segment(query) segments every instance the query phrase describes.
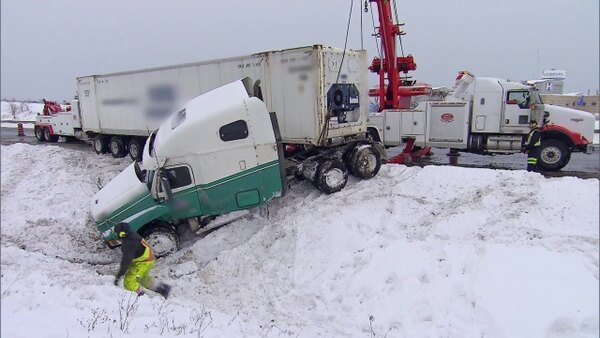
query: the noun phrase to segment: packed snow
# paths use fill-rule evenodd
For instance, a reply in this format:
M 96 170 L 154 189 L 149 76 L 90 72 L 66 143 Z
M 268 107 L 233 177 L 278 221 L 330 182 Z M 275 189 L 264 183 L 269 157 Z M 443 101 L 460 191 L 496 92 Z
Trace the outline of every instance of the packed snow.
M 362 181 L 352 177 L 343 191 L 327 196 L 304 181 L 292 186 L 289 194 L 197 240 L 187 240 L 182 250 L 157 262 L 153 274 L 174 287 L 167 302 L 159 296 L 145 295 L 136 300 L 132 294 L 112 284 L 121 254 L 104 246 L 90 216 L 89 203 L 95 193 L 128 164 L 128 160 L 96 155 L 92 152 L 37 145 L 18 144 L 1 147 L 1 337 L 170 336 L 195 337 L 599 337 L 599 183 L 597 179 L 549 178 L 529 172 L 437 166 L 415 167 L 384 165 L 376 178 Z

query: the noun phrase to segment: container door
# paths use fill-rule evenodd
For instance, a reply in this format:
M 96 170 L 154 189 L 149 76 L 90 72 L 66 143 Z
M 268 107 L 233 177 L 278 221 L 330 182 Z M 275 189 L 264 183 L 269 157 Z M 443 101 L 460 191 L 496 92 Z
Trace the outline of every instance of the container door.
M 78 79 L 78 94 L 80 105 L 81 126 L 84 131 L 89 131 L 100 132 L 100 124 L 97 111 L 95 83 L 95 77 L 84 77 Z

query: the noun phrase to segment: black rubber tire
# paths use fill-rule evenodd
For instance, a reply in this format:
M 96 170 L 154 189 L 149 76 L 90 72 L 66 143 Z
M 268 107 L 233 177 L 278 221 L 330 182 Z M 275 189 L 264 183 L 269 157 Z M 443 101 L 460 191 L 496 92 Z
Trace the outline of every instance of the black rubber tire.
M 111 154 L 114 158 L 121 158 L 127 155 L 127 149 L 125 144 L 122 138 L 118 136 L 114 136 L 110 139 L 109 146 L 109 150 Z
M 329 194 L 337 192 L 343 189 L 347 183 L 349 174 L 347 169 L 341 161 L 337 160 L 325 160 L 318 166 L 315 183 L 316 187 L 323 192 Z
M 108 145 L 105 137 L 101 135 L 96 135 L 98 136 L 95 136 L 92 142 L 92 146 L 94 150 L 97 154 L 103 154 L 107 152 L 108 150 Z
M 161 224 L 159 225 L 151 224 L 140 233 L 153 250 L 156 257 L 158 258 L 167 256 L 179 250 L 180 246 L 180 239 L 175 229 L 167 225 Z
M 131 159 L 135 161 L 140 161 L 142 160 L 144 144 L 143 140 L 139 138 L 135 137 L 134 137 L 129 141 L 128 148 L 128 152 Z
M 50 129 L 48 128 L 44 128 L 43 130 L 44 134 L 44 138 L 49 142 L 50 142 L 54 143 L 58 141 L 59 137 L 58 135 L 51 134 Z
M 45 129 L 37 126 L 34 128 L 34 132 L 36 139 L 40 142 L 45 142 L 46 140 L 44 130 Z
M 537 165 L 540 170 L 545 171 L 557 171 L 561 169 L 566 166 L 570 159 L 571 152 L 568 146 L 563 142 L 559 140 L 555 139 L 546 139 L 541 142 L 539 150 L 538 161 Z
M 370 145 L 364 146 L 359 145 L 351 154 L 347 163 L 350 171 L 354 176 L 364 179 L 368 179 L 376 176 L 380 169 L 382 162 L 380 152 Z

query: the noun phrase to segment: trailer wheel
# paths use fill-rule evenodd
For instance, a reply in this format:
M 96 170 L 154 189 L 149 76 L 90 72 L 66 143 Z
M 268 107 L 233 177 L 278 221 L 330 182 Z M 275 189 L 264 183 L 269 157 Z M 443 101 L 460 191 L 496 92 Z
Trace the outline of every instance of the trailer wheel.
M 36 138 L 39 142 L 43 142 L 46 140 L 44 130 L 43 128 L 36 126 L 34 129 L 35 136 Z
M 109 148 L 111 155 L 115 158 L 121 158 L 127 155 L 127 150 L 124 143 L 122 138 L 117 136 L 113 136 L 110 141 L 109 144 Z
M 48 142 L 52 142 L 54 143 L 58 141 L 59 137 L 58 135 L 52 134 L 51 133 L 49 128 L 45 128 L 43 129 L 44 137 Z
M 547 139 L 542 141 L 539 151 L 538 160 L 538 167 L 543 171 L 557 171 L 561 169 L 566 166 L 570 159 L 571 152 L 569 148 L 561 141 L 556 139 Z
M 142 231 L 141 235 L 152 248 L 157 258 L 166 256 L 179 250 L 179 237 L 175 229 L 163 224 L 158 225 L 154 224 L 154 225 Z
M 94 150 L 97 154 L 103 154 L 107 152 L 108 148 L 106 140 L 106 137 L 105 137 L 101 135 L 98 135 L 94 137 L 92 145 Z
M 132 137 L 130 141 L 128 146 L 129 150 L 129 155 L 132 160 L 136 161 L 140 161 L 142 160 L 143 150 L 144 145 L 141 139 L 136 137 Z
M 373 147 L 369 145 L 367 146 L 358 146 L 351 154 L 349 158 L 348 166 L 353 175 L 363 179 L 368 179 L 377 175 L 381 167 L 381 154 Z
M 329 194 L 337 192 L 344 188 L 348 180 L 348 169 L 338 160 L 324 160 L 317 169 L 317 176 L 315 182 L 316 187 L 325 193 Z

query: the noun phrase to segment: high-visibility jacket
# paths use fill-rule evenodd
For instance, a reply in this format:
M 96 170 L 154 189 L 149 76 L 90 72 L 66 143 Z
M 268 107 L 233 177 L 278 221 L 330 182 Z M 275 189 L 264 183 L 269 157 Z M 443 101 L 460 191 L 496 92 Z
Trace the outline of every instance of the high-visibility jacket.
M 536 147 L 539 147 L 541 144 L 541 134 L 539 128 L 536 127 L 532 129 L 531 130 L 528 135 L 525 144 L 525 149 L 529 151 Z

